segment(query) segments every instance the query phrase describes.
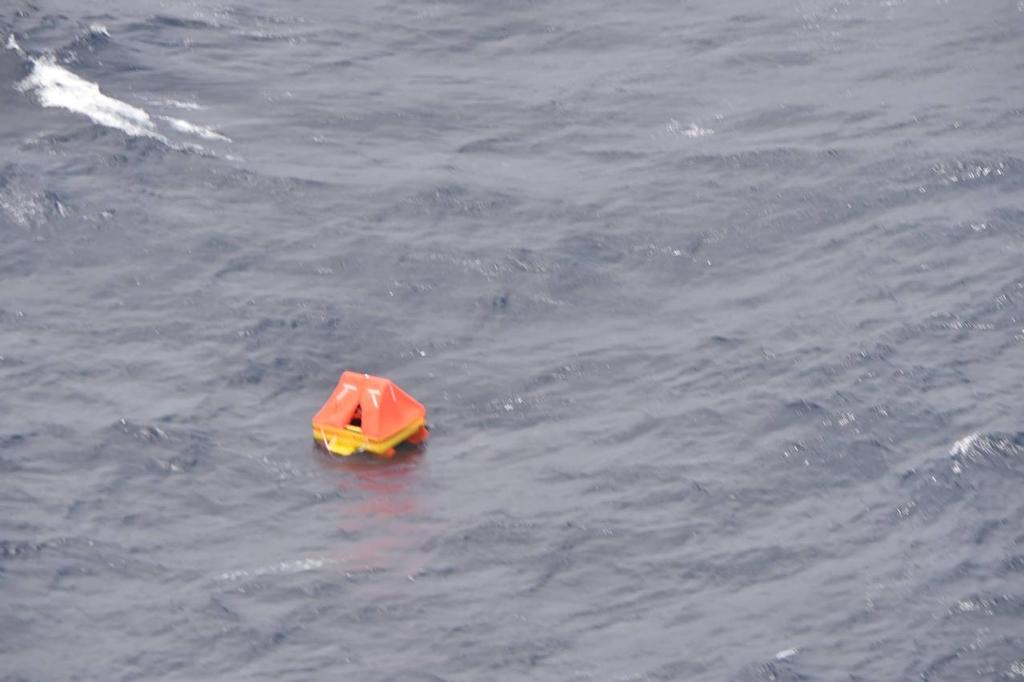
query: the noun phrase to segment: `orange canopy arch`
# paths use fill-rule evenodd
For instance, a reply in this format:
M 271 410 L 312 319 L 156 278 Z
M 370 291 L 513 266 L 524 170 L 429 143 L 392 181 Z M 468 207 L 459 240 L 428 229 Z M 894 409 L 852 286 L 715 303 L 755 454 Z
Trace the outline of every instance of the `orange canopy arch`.
M 384 454 L 398 443 L 416 435 L 423 429 L 426 412 L 425 407 L 388 379 L 370 375 L 347 371 L 342 374 L 336 387 L 323 406 L 312 419 L 314 437 L 321 441 L 333 453 L 346 455 L 361 449 Z

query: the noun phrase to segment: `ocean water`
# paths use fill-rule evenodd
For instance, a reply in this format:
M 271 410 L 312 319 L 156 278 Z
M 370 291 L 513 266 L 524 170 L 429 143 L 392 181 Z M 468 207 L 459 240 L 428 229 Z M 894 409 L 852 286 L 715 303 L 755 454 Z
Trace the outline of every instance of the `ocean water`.
M 710 680 L 1011 680 L 1024 678 L 1024 6 L 1010 0 L 885 0 L 285 2 L 3 0 L 0 20 L 0 680 Z M 327 456 L 311 443 L 309 421 L 345 368 L 388 376 L 427 405 L 433 435 L 426 447 L 390 461 Z

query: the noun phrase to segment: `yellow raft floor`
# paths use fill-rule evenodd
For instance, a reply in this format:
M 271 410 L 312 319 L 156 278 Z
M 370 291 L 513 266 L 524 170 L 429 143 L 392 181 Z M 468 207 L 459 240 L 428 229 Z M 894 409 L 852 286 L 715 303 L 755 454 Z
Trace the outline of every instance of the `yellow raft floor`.
M 416 434 L 420 428 L 424 426 L 424 419 L 418 419 L 386 440 L 378 441 L 367 438 L 358 426 L 348 426 L 341 428 L 322 426 L 314 424 L 312 430 L 314 439 L 322 444 L 330 453 L 341 456 L 348 456 L 361 451 L 369 452 L 383 456 L 390 456 L 394 447 Z

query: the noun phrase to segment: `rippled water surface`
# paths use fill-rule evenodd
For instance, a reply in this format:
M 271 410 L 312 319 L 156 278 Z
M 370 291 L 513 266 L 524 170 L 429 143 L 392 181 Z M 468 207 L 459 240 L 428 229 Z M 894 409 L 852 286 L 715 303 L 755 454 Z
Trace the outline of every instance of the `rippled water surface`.
M 258 2 L 5 0 L 0 12 L 0 680 L 1014 680 L 1024 675 L 1024 4 L 1010 0 L 695 0 L 683 2 Z M 311 443 L 309 421 L 345 368 L 389 376 L 428 406 L 431 442 L 390 462 L 326 456 Z

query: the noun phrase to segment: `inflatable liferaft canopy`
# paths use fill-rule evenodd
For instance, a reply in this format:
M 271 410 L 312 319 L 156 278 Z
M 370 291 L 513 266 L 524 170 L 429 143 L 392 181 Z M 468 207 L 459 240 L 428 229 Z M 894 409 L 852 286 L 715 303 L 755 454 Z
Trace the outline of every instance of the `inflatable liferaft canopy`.
M 405 442 L 419 443 L 426 440 L 428 434 L 425 424 L 425 407 L 389 380 L 381 377 L 346 371 L 341 376 L 336 388 L 312 420 L 313 438 L 332 454 L 347 456 L 360 451 L 364 451 L 387 457 L 393 456 L 395 446 Z

